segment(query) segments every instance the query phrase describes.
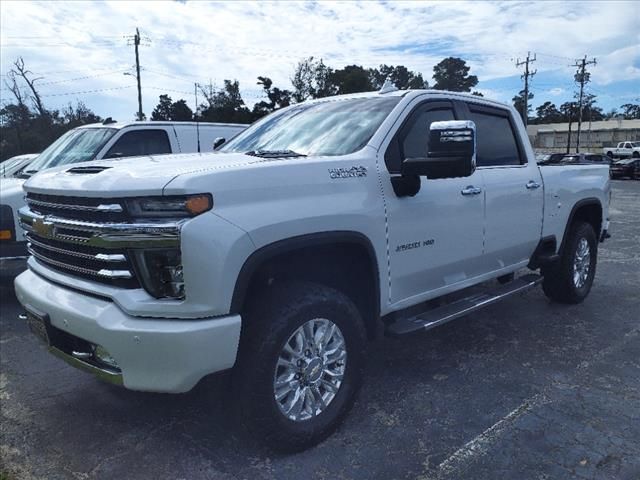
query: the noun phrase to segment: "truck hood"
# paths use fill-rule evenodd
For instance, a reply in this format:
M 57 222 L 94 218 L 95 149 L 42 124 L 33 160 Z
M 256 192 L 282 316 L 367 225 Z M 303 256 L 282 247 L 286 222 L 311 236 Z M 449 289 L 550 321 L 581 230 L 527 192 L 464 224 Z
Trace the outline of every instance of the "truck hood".
M 264 160 L 238 153 L 190 153 L 142 157 L 134 157 L 118 160 L 106 160 L 87 162 L 48 169 L 38 173 L 25 182 L 24 189 L 29 192 L 71 196 L 94 197 L 114 197 L 162 195 L 164 187 L 175 178 L 182 175 L 234 167 Z

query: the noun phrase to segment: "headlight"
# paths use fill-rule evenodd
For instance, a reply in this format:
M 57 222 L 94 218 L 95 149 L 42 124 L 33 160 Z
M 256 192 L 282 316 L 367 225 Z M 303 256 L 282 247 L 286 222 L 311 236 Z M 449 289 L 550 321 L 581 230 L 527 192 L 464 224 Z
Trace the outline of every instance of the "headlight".
M 185 293 L 183 274 L 183 268 L 181 262 L 181 254 L 179 249 L 175 248 L 173 249 L 154 249 L 133 251 L 136 268 L 136 272 L 142 285 L 148 293 L 157 298 L 161 298 L 184 299 Z
M 127 208 L 132 217 L 144 217 L 142 218 L 155 217 L 186 218 L 195 216 L 205 212 L 211 209 L 213 205 L 213 200 L 210 194 L 196 194 L 198 195 L 178 196 L 156 197 L 136 198 L 127 200 Z

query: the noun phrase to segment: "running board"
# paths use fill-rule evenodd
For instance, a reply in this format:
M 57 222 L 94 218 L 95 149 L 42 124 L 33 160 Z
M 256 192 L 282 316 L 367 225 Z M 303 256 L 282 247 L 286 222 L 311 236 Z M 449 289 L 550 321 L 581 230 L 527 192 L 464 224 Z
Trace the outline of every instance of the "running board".
M 396 336 L 420 330 L 428 330 L 468 314 L 504 299 L 514 294 L 520 293 L 534 287 L 542 282 L 542 276 L 535 274 L 527 274 L 487 292 L 476 294 L 430 310 L 421 314 L 392 323 L 387 327 L 386 334 Z

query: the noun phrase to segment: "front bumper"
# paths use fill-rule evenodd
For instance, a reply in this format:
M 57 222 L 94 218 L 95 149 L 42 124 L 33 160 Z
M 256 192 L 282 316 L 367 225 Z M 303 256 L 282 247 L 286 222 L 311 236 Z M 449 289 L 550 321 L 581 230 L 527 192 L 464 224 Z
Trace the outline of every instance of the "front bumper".
M 63 346 L 52 343 L 49 347 L 52 352 L 78 367 L 88 370 L 114 383 L 120 383 L 128 389 L 146 391 L 176 393 L 189 391 L 206 375 L 231 368 L 235 363 L 240 333 L 241 319 L 239 315 L 205 318 L 196 320 L 147 318 L 134 317 L 125 313 L 112 301 L 71 290 L 48 281 L 29 270 L 16 278 L 15 285 L 17 298 L 27 311 L 41 312 L 47 315 L 51 326 L 69 336 L 101 346 L 108 351 L 118 364 L 118 371 L 106 371 L 88 363 L 73 357 Z

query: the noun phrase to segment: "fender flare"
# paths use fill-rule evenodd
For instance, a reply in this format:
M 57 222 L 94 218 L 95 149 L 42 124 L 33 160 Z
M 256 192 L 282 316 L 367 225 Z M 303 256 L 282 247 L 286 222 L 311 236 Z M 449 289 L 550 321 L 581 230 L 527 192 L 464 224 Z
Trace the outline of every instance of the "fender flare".
M 594 197 L 590 197 L 588 198 L 582 199 L 575 203 L 570 213 L 567 221 L 565 227 L 561 243 L 557 253 L 562 254 L 565 244 L 566 239 L 571 225 L 573 221 L 578 210 L 585 206 L 594 205 L 598 206 L 602 211 L 602 203 L 598 198 Z M 595 232 L 597 237 L 599 238 L 600 232 Z
M 264 263 L 277 256 L 305 248 L 343 244 L 351 244 L 364 247 L 373 268 L 375 291 L 375 308 L 378 312 L 380 308 L 380 280 L 378 264 L 375 250 L 369 238 L 360 232 L 352 231 L 327 231 L 308 234 L 283 239 L 264 246 L 253 252 L 245 261 L 241 268 L 235 283 L 230 309 L 231 313 L 240 313 L 244 304 L 251 280 L 254 274 Z

